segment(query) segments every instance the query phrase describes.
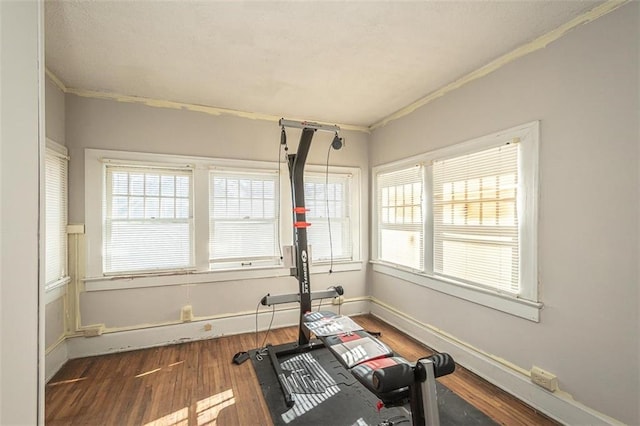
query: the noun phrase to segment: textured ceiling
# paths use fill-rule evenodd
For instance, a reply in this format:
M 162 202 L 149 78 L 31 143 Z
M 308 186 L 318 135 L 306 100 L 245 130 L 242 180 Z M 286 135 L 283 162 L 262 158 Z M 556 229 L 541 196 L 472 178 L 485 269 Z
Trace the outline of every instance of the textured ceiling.
M 46 66 L 68 88 L 112 93 L 318 121 L 368 126 L 506 53 L 554 29 L 602 2 L 568 1 L 339 1 L 136 1 L 49 1 L 45 2 Z

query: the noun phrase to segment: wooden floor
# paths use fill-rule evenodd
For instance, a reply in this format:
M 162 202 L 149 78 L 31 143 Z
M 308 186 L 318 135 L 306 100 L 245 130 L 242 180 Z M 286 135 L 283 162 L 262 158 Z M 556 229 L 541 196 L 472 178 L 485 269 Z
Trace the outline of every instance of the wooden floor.
M 235 353 L 256 347 L 256 335 L 251 333 L 195 342 L 116 354 L 70 360 L 52 379 L 46 387 L 46 423 L 50 425 L 246 425 L 272 425 L 271 420 L 250 360 L 237 366 L 230 363 Z M 509 425 L 552 425 L 556 423 L 459 366 L 454 373 L 438 380 L 500 424 Z M 371 316 L 366 315 L 355 318 L 365 329 L 383 332 L 381 339 L 407 360 L 413 361 L 431 353 L 427 348 L 393 328 Z M 267 340 L 274 345 L 297 340 L 297 328 L 290 327 L 271 331 Z M 264 337 L 264 331 L 257 336 L 258 345 L 262 344 Z

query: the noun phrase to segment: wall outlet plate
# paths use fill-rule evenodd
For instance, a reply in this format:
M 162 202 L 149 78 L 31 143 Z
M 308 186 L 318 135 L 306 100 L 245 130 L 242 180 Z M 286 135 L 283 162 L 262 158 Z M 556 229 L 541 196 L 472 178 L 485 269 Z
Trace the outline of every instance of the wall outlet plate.
M 193 310 L 191 305 L 186 305 L 182 307 L 181 314 L 181 321 L 184 322 L 191 322 L 193 319 Z
M 93 325 L 90 325 L 83 329 L 83 333 L 85 337 L 95 337 L 100 336 L 104 333 L 105 325 L 103 324 L 97 324 Z
M 552 392 L 558 391 L 558 385 L 557 376 L 536 366 L 533 366 L 530 371 L 531 379 L 532 382 Z

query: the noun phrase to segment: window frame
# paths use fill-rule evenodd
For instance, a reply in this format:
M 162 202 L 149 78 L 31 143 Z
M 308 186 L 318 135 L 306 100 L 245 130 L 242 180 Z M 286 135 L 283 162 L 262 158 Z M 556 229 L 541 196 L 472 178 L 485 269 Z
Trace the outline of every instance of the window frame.
M 277 195 L 280 199 L 278 206 L 279 219 L 277 223 L 280 235 L 279 245 L 292 244 L 293 238 L 289 176 L 286 163 L 274 161 L 260 161 L 121 151 L 87 148 L 84 153 L 85 237 L 86 268 L 84 281 L 85 291 L 99 291 L 116 289 L 137 288 L 221 282 L 225 281 L 292 276 L 282 261 L 279 265 L 262 265 L 246 268 L 210 269 L 209 264 L 209 172 L 213 168 L 242 170 L 246 169 L 276 172 L 280 175 Z M 189 165 L 193 170 L 193 218 L 195 267 L 188 270 L 110 275 L 103 275 L 103 258 L 102 207 L 105 182 L 104 175 L 104 159 L 130 164 L 184 167 Z M 362 270 L 360 247 L 360 226 L 362 210 L 360 204 L 360 169 L 355 167 L 329 166 L 329 173 L 352 173 L 354 177 L 352 184 L 352 211 L 356 211 L 357 223 L 352 228 L 354 260 L 347 262 L 334 262 L 333 272 Z M 329 271 L 328 264 L 311 265 L 311 274 L 325 273 Z M 307 164 L 305 171 L 324 171 L 327 167 Z
M 209 172 L 209 202 L 210 208 L 208 217 L 209 219 L 209 249 L 214 245 L 211 239 L 212 232 L 211 223 L 217 220 L 211 216 L 212 201 L 212 197 L 216 198 L 212 186 L 211 181 L 217 176 L 226 176 L 226 180 L 231 177 L 260 178 L 264 181 L 273 181 L 274 185 L 274 203 L 273 218 L 247 218 L 251 223 L 255 224 L 259 223 L 268 224 L 273 223 L 274 233 L 274 251 L 272 256 L 253 256 L 242 258 L 229 258 L 216 261 L 209 250 L 209 258 L 210 270 L 214 271 L 219 270 L 244 269 L 250 267 L 263 266 L 267 267 L 272 266 L 280 266 L 281 264 L 278 253 L 278 244 L 279 238 L 277 234 L 279 230 L 279 219 L 277 216 L 280 210 L 277 204 L 279 195 L 277 170 L 265 170 L 212 167 Z M 222 218 L 216 219 L 222 222 L 235 222 L 242 220 L 239 216 L 232 218 Z
M 392 276 L 447 294 L 536 322 L 539 322 L 539 310 L 543 307 L 539 300 L 537 268 L 538 178 L 539 121 L 534 121 L 491 134 L 387 164 L 377 166 L 372 169 L 372 198 L 373 210 L 371 239 L 372 258 L 371 263 L 374 271 Z M 502 145 L 507 141 L 516 139 L 519 141 L 518 172 L 520 187 L 517 203 L 520 256 L 521 292 L 517 294 L 484 287 L 435 275 L 433 267 L 433 222 L 432 165 L 434 161 L 455 157 Z M 381 172 L 396 170 L 420 163 L 425 164 L 424 187 L 424 239 L 425 243 L 424 264 L 424 272 L 378 260 L 379 225 L 377 216 L 379 208 L 377 199 L 378 185 L 376 177 Z

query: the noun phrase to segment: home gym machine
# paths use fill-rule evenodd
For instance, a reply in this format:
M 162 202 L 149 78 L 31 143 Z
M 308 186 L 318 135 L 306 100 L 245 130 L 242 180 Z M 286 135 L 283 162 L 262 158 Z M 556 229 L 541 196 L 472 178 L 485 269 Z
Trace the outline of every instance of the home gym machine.
M 263 306 L 299 302 L 299 324 L 298 341 L 274 346 L 268 343 L 265 349 L 278 380 L 287 407 L 292 407 L 295 403 L 292 390 L 278 358 L 323 347 L 327 347 L 349 372 L 386 406 L 400 406 L 409 404 L 411 412 L 411 421 L 414 426 L 439 425 L 439 417 L 436 397 L 435 378 L 453 372 L 456 364 L 448 354 L 438 354 L 420 359 L 414 364 L 394 355 L 391 349 L 371 334 L 365 331 L 349 318 L 336 315 L 330 312 L 312 312 L 311 300 L 339 297 L 344 294 L 342 286 L 335 286 L 323 291 L 312 292 L 310 280 L 310 257 L 307 238 L 307 229 L 310 225 L 306 219 L 304 184 L 304 170 L 312 139 L 317 130 L 335 133 L 331 148 L 338 150 L 343 146 L 343 139 L 339 137 L 339 126 L 281 119 L 279 123 L 281 130 L 281 144 L 286 147 L 286 128 L 297 128 L 302 130 L 296 154 L 287 154 L 293 210 L 293 225 L 294 233 L 293 256 L 295 263 L 291 269 L 291 275 L 298 279 L 299 293 L 266 296 L 260 301 Z M 311 339 L 311 331 L 317 338 Z M 381 423 L 392 426 L 393 422 Z
M 305 197 L 304 190 L 304 168 L 313 137 L 316 131 L 322 131 L 331 132 L 335 134 L 332 146 L 335 150 L 342 148 L 342 140 L 338 135 L 339 127 L 335 125 L 329 125 L 303 121 L 283 120 L 278 121 L 281 128 L 281 145 L 287 146 L 285 128 L 298 128 L 302 130 L 296 154 L 287 154 L 287 159 L 291 188 L 293 212 L 293 226 L 294 230 L 293 253 L 295 263 L 291 269 L 291 275 L 297 277 L 299 288 L 299 293 L 279 295 L 267 295 L 261 301 L 262 305 L 267 306 L 295 302 L 299 302 L 299 332 L 297 342 L 274 346 L 267 345 L 266 350 L 281 387 L 287 407 L 293 406 L 294 402 L 291 391 L 287 383 L 279 361 L 277 357 L 303 352 L 317 348 L 322 347 L 323 343 L 317 339 L 310 339 L 310 331 L 304 325 L 304 315 L 312 310 L 311 300 L 334 298 L 343 295 L 343 290 L 341 286 L 336 286 L 324 291 L 311 292 L 310 279 L 310 257 L 307 238 L 307 229 L 310 225 L 306 219 Z

